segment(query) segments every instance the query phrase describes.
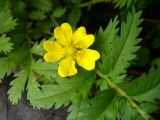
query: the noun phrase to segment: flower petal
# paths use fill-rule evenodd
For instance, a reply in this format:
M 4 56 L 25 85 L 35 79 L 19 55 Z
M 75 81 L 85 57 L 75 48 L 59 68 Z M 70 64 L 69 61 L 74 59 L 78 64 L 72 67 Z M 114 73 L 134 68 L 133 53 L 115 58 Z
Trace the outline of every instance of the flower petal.
M 45 41 L 43 43 L 43 47 L 46 51 L 50 51 L 54 49 L 55 48 L 54 43 L 54 41 L 50 40 Z
M 77 64 L 87 70 L 93 70 L 95 67 L 95 61 L 99 59 L 100 58 L 100 54 L 95 50 L 88 49 L 84 49 L 80 51 L 76 57 Z
M 72 34 L 72 29 L 70 25 L 71 24 L 65 23 L 62 24 L 62 25 L 55 28 L 54 31 L 54 35 L 57 40 L 60 44 L 65 45 L 71 44 L 73 33 Z
M 73 45 L 77 47 L 78 48 L 87 48 L 92 45 L 95 39 L 95 38 L 93 34 L 88 34 L 87 36 L 85 27 L 81 26 L 83 27 L 79 27 L 77 30 L 77 31 L 74 32 L 73 37 Z
M 77 73 L 77 70 L 75 66 L 75 62 L 73 58 L 72 57 L 68 57 L 60 61 L 59 67 L 58 68 L 58 72 L 61 77 L 73 76 L 74 75 Z
M 64 50 L 61 45 L 57 42 L 54 42 L 50 40 L 46 41 L 43 43 L 43 45 L 44 49 L 48 51 L 44 56 L 44 60 L 47 62 L 54 62 L 60 60 L 64 55 Z

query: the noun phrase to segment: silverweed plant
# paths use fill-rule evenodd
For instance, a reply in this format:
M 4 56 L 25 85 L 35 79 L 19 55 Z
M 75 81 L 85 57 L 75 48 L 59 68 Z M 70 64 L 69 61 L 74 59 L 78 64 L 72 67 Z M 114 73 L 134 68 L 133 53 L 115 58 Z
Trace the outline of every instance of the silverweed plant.
M 138 37 L 142 30 L 142 11 L 138 0 L 61 0 L 63 1 L 55 0 L 0 0 L 0 83 L 4 82 L 5 78 L 10 75 L 14 77 L 13 78 L 10 83 L 10 87 L 8 91 L 8 98 L 13 105 L 16 105 L 21 98 L 24 91 L 27 91 L 27 98 L 33 107 L 39 109 L 48 109 L 52 107 L 56 109 L 63 107 L 68 107 L 68 115 L 67 120 L 155 120 L 153 113 L 158 110 L 158 101 L 160 97 L 159 91 L 160 89 L 160 58 L 153 59 L 147 71 L 138 76 L 133 76 L 128 73 L 128 69 L 136 64 L 137 56 L 141 50 L 140 42 L 144 40 Z M 93 34 L 83 23 L 89 22 L 87 18 L 84 14 L 84 11 L 90 11 L 96 4 L 112 5 L 116 11 L 119 11 L 115 16 L 108 21 L 105 21 L 107 26 L 103 26 L 96 30 Z M 92 24 L 100 26 L 97 22 Z M 141 1 L 141 5 L 145 3 Z

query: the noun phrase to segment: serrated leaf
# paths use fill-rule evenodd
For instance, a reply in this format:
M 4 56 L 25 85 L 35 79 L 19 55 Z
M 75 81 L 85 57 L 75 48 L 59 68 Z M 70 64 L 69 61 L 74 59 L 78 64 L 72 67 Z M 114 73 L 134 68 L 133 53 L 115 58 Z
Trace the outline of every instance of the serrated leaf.
M 42 46 L 42 45 L 44 41 L 43 39 L 38 45 L 37 41 L 33 46 L 31 50 L 33 54 L 40 55 L 38 56 L 43 56 L 45 52 Z
M 59 18 L 63 16 L 66 11 L 66 8 L 59 7 L 53 11 L 53 16 Z
M 0 34 L 7 32 L 11 30 L 17 25 L 16 20 L 15 18 L 14 20 L 11 14 L 11 12 L 8 8 L 4 8 L 4 9 L 0 11 Z
M 51 0 L 31 0 L 30 3 L 31 1 L 31 5 L 32 5 L 39 10 L 46 12 L 50 11 L 52 8 L 52 4 Z
M 68 22 L 69 20 L 69 22 L 72 26 L 76 26 L 80 19 L 81 13 L 81 9 L 79 8 L 76 8 L 72 9 L 69 15 Z
M 40 11 L 32 11 L 29 16 L 30 19 L 35 20 L 44 20 L 46 17 L 44 13 Z
M 39 74 L 44 76 L 49 79 L 54 78 L 56 78 L 57 74 L 56 70 L 57 72 L 57 64 L 55 63 L 49 63 L 45 62 L 41 59 L 39 59 L 39 60 L 33 63 L 32 64 L 32 70 Z
M 105 111 L 106 111 L 108 107 L 111 103 L 115 95 L 115 92 L 112 90 L 107 90 L 102 92 L 101 93 L 92 99 L 90 100 L 89 101 L 87 104 L 82 104 L 84 105 L 80 107 L 82 108 L 80 108 L 78 118 L 74 120 L 104 120 L 106 119 L 105 115 Z
M 40 91 L 39 86 L 40 88 L 40 85 L 37 80 L 36 77 L 36 76 L 33 71 L 30 71 L 29 73 L 27 87 L 28 92 L 27 93 L 27 98 L 28 100 L 32 99 L 33 96 L 34 98 L 33 93 L 38 92 Z
M 113 3 L 115 3 L 115 7 L 123 8 L 123 7 L 127 6 L 127 9 L 130 5 L 131 7 L 131 4 L 135 2 L 137 0 L 113 0 Z
M 25 84 L 27 80 L 28 75 L 27 70 L 23 70 L 19 72 L 14 75 L 14 77 L 17 77 L 15 79 L 11 81 L 10 86 L 11 84 L 11 87 L 8 92 L 7 92 L 9 96 L 8 97 L 12 104 L 17 104 L 20 99 L 21 99 L 21 95 L 24 90 L 25 86 Z
M 102 65 L 100 65 L 100 69 L 102 70 L 104 74 L 108 74 L 108 76 L 110 76 L 112 80 L 116 82 L 120 82 L 125 76 L 126 70 L 129 66 L 130 65 L 130 61 L 134 59 L 136 57 L 135 53 L 139 48 L 140 47 L 136 45 L 141 41 L 137 37 L 139 34 L 141 30 L 141 29 L 139 26 L 142 21 L 140 18 L 141 14 L 141 12 L 135 13 L 134 12 L 132 13 L 129 12 L 127 16 L 127 18 L 126 22 L 122 22 L 121 27 L 120 36 L 116 35 L 117 30 L 115 27 L 116 24 L 117 26 L 117 20 L 115 20 L 112 24 L 112 21 L 108 27 L 109 28 L 113 30 L 105 30 L 104 33 L 100 33 L 103 32 L 102 29 L 98 35 L 101 38 L 107 38 L 103 40 L 106 40 L 104 44 L 106 45 L 106 49 L 102 49 L 105 51 L 102 54 Z M 113 31 L 111 35 L 110 31 Z M 104 36 L 107 34 L 108 36 Z M 114 26 L 113 27 L 113 28 L 110 27 Z M 105 32 L 106 34 L 104 34 Z M 108 39 L 109 38 L 111 39 Z M 104 66 L 106 67 L 103 67 Z
M 128 102 L 128 101 L 125 100 L 127 99 L 119 99 L 118 107 L 118 111 L 117 118 L 119 120 L 144 120 L 138 113 L 134 108 L 132 108 Z
M 12 71 L 12 70 L 16 69 L 16 66 L 17 68 L 20 64 L 24 64 L 26 61 L 28 56 L 28 52 L 27 50 L 23 48 L 19 48 L 18 50 L 12 53 L 7 57 L 4 57 L 0 59 L 0 68 L 2 68 L 4 69 L 0 69 L 0 83 L 1 81 L 4 77 L 5 75 L 9 75 Z
M 138 101 L 153 101 L 157 98 L 160 98 L 159 92 L 160 86 L 160 78 L 159 74 L 160 70 L 160 59 L 158 60 L 157 61 L 155 66 L 154 66 L 149 70 L 148 74 L 144 74 L 142 75 L 138 78 L 134 80 L 130 84 L 127 90 L 127 94 L 131 96 Z
M 62 106 L 62 105 L 67 106 L 72 101 L 78 101 L 76 100 L 80 97 L 78 96 L 88 97 L 89 92 L 91 88 L 94 78 L 95 80 L 95 76 L 93 73 L 89 72 L 84 76 L 84 71 L 79 72 L 76 76 L 75 76 L 71 78 L 57 78 L 55 84 L 43 85 L 41 87 L 42 90 L 39 92 L 32 92 L 32 96 L 30 99 L 31 104 L 35 107 L 40 108 L 47 108 L 47 109 L 55 105 L 55 108 L 58 108 Z
M 7 38 L 5 34 L 1 36 L 0 37 L 0 52 L 4 52 L 5 54 L 11 51 L 12 49 L 13 44 L 10 42 L 10 38 L 8 36 Z

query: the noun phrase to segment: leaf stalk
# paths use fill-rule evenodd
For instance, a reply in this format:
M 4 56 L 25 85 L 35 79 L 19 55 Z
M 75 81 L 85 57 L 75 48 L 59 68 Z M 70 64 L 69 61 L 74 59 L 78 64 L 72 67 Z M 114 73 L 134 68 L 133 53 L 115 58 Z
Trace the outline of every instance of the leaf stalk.
M 126 91 L 124 91 L 118 86 L 114 83 L 106 76 L 102 74 L 99 70 L 95 69 L 96 74 L 107 82 L 108 86 L 116 91 L 118 95 L 120 95 L 122 97 L 126 98 L 132 107 L 136 109 L 140 115 L 145 119 L 143 120 L 156 120 L 154 118 L 140 108 L 138 106 L 130 97 L 131 96 L 129 96 L 124 92 Z

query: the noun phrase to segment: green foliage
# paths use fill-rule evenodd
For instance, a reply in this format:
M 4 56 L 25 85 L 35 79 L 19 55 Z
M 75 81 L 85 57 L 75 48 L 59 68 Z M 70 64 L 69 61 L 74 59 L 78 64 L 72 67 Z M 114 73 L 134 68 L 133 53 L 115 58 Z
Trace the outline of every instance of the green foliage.
M 32 11 L 29 16 L 30 19 L 37 20 L 44 20 L 46 17 L 43 12 L 39 11 Z
M 120 36 L 115 34 L 118 32 L 116 26 L 118 23 L 117 18 L 112 22 L 113 21 L 110 22 L 105 31 L 104 32 L 101 28 L 99 31 L 98 36 L 98 40 L 101 39 L 100 42 L 104 41 L 102 48 L 104 52 L 102 52 L 102 64 L 100 64 L 100 68 L 104 73 L 109 75 L 111 78 L 113 80 L 117 82 L 121 81 L 125 76 L 126 70 L 126 68 L 128 68 L 130 64 L 130 61 L 134 59 L 136 57 L 135 53 L 139 48 L 140 47 L 136 45 L 141 41 L 137 37 L 139 34 L 142 28 L 138 27 L 142 21 L 140 18 L 141 14 L 141 12 L 136 13 L 132 12 L 132 13 L 129 12 L 127 16 L 127 18 L 126 22 L 123 21 L 121 25 L 121 27 Z
M 73 8 L 75 9 L 72 9 L 69 15 L 69 20 L 68 18 L 69 23 L 73 26 L 76 26 L 80 18 L 81 14 L 81 9 L 77 8 Z
M 0 60 L 0 67 L 4 69 L 0 69 L 0 83 L 1 81 L 5 76 L 6 75 L 10 75 L 10 73 L 16 69 L 20 64 L 24 64 L 23 60 L 27 58 L 24 57 L 27 57 L 27 51 L 24 49 L 20 48 L 20 49 L 12 53 L 7 57 L 2 57 Z M 18 55 L 18 59 L 17 57 Z
M 5 34 L 1 36 L 0 37 L 0 52 L 2 52 L 7 53 L 11 51 L 12 49 L 13 44 L 10 42 L 10 38 L 8 36 L 7 38 Z
M 53 16 L 57 18 L 62 17 L 66 11 L 66 8 L 62 8 L 60 7 L 54 10 L 56 11 L 53 12 Z
M 39 10 L 46 12 L 50 11 L 52 8 L 52 4 L 51 0 L 31 0 L 30 3 L 31 1 L 31 5 Z
M 55 83 L 51 85 L 52 84 L 46 85 L 41 85 L 41 91 L 37 91 L 37 92 L 34 91 L 30 94 L 32 94 L 32 97 L 30 97 L 30 101 L 33 106 L 39 108 L 43 108 L 47 109 L 53 106 L 55 106 L 55 108 L 59 108 L 63 105 L 65 106 L 69 105 L 69 103 L 73 101 L 73 102 L 78 100 L 77 99 L 85 98 L 88 96 L 88 92 L 89 92 L 92 85 L 94 78 L 95 80 L 95 75 L 92 73 L 88 72 L 85 77 L 84 76 L 82 80 L 82 76 L 84 75 L 85 71 L 81 71 L 80 73 L 75 76 L 71 78 L 64 78 L 64 79 L 57 77 L 59 78 L 55 78 Z
M 153 101 L 157 98 L 160 98 L 159 92 L 160 86 L 160 78 L 159 74 L 160 68 L 160 59 L 156 59 L 152 67 L 149 71 L 147 75 L 145 74 L 142 75 L 138 78 L 134 80 L 130 84 L 127 90 L 128 95 L 132 96 L 132 97 L 138 101 Z
M 115 3 L 115 7 L 117 7 L 121 8 L 125 6 L 127 6 L 127 8 L 133 4 L 131 3 L 133 3 L 137 0 L 113 0 L 113 3 Z
M 84 103 L 80 109 L 79 111 L 80 111 L 78 116 L 79 117 L 73 120 L 102 120 L 106 119 L 105 115 L 107 111 L 108 106 L 110 105 L 114 97 L 114 93 L 113 95 L 114 92 L 111 90 L 106 90 L 108 91 L 103 91 L 98 95 L 92 99 L 90 99 L 87 103 L 87 104 Z
M 157 105 L 156 100 L 160 98 L 159 92 L 160 86 L 160 79 L 159 75 L 160 67 L 160 61 L 159 56 L 153 61 L 152 66 L 147 74 L 146 72 L 138 77 L 138 75 L 130 74 L 129 67 L 138 67 L 142 70 L 149 68 L 148 65 L 151 52 L 146 46 L 139 50 L 140 46 L 137 46 L 141 40 L 138 36 L 143 28 L 139 27 L 142 22 L 141 16 L 142 12 L 136 12 L 133 6 L 137 9 L 143 8 L 144 0 L 140 2 L 136 0 L 113 0 L 113 4 L 118 9 L 122 7 L 126 14 L 120 19 L 118 14 L 114 19 L 110 21 L 105 29 L 101 29 L 105 26 L 101 26 L 95 38 L 94 49 L 99 51 L 101 55 L 95 70 L 91 71 L 87 71 L 81 68 L 76 66 L 78 73 L 74 76 L 62 78 L 58 75 L 58 63 L 51 63 L 43 61 L 43 57 L 46 52 L 42 46 L 44 41 L 50 39 L 55 40 L 53 33 L 53 29 L 64 22 L 70 23 L 73 28 L 73 31 L 79 26 L 85 25 L 87 28 L 91 28 L 86 32 L 97 31 L 93 28 L 97 28 L 101 22 L 107 24 L 105 21 L 99 21 L 100 17 L 94 10 L 98 6 L 92 4 L 110 2 L 110 0 L 95 0 L 91 1 L 73 0 L 65 0 L 61 1 L 57 0 L 7 0 L 0 0 L 0 78 L 0 82 L 9 75 L 13 75 L 13 80 L 9 83 L 10 87 L 8 91 L 8 98 L 12 104 L 17 104 L 25 90 L 27 93 L 27 98 L 32 106 L 39 109 L 41 108 L 48 109 L 52 107 L 59 108 L 63 106 L 68 108 L 68 120 L 142 120 L 144 119 L 149 120 L 150 116 L 147 114 L 151 114 L 157 110 Z M 153 36 L 148 35 L 144 38 L 151 38 L 155 35 L 155 39 L 151 48 L 156 48 L 157 52 L 159 49 L 159 37 L 158 33 L 160 28 L 156 25 L 156 29 L 152 34 Z M 92 6 L 92 9 L 88 9 L 82 8 Z M 94 13 L 90 17 L 90 11 Z M 148 1 L 147 5 L 152 1 Z M 88 23 L 94 21 L 96 23 Z M 154 55 L 150 58 L 154 59 Z M 137 6 L 139 2 L 141 5 Z M 122 9 L 120 9 L 121 14 Z
M 7 32 L 11 30 L 17 25 L 16 20 L 15 18 L 14 20 L 11 14 L 11 12 L 9 8 L 6 7 L 0 11 L 0 34 Z
M 12 103 L 13 104 L 17 104 L 18 102 L 21 98 L 22 91 L 23 93 L 24 91 L 25 85 L 28 75 L 27 70 L 26 69 L 21 71 L 17 73 L 16 73 L 14 77 L 17 77 L 9 84 L 12 86 L 9 90 L 8 92 L 9 96 L 8 96 Z

